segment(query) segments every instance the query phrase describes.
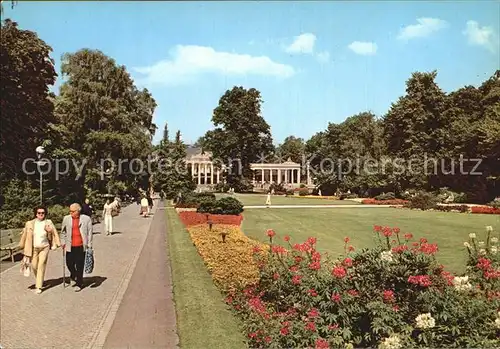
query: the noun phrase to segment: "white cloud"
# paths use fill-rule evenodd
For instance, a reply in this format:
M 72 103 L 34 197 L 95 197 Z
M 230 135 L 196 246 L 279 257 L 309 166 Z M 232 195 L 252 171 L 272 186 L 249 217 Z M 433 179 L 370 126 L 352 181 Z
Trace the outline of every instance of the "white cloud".
M 301 53 L 312 54 L 314 50 L 315 40 L 316 42 L 316 36 L 311 33 L 305 33 L 295 37 L 295 39 L 292 44 L 285 48 L 285 51 L 289 53 Z
M 357 54 L 362 55 L 375 55 L 377 51 L 378 48 L 376 43 L 370 42 L 365 42 L 355 41 L 348 45 L 349 50 L 350 49 Z
M 330 60 L 330 56 L 329 52 L 325 51 L 321 52 L 316 55 L 317 60 L 321 63 L 326 63 Z
M 288 65 L 275 62 L 267 56 L 253 56 L 246 54 L 241 54 L 217 51 L 211 47 L 201 46 L 191 46 L 177 45 L 170 52 L 171 59 L 160 61 L 151 66 L 134 68 L 135 71 L 145 76 L 138 80 L 145 84 L 165 84 L 169 85 L 190 82 L 197 76 L 204 73 L 217 73 L 227 75 L 250 75 L 273 76 L 281 78 L 287 78 L 293 76 L 295 73 L 294 67 Z
M 403 40 L 408 40 L 413 38 L 422 37 L 427 37 L 433 33 L 445 28 L 449 25 L 446 21 L 436 18 L 430 18 L 426 17 L 424 18 L 418 18 L 417 20 L 418 24 L 413 24 L 402 28 L 398 36 L 398 39 Z
M 466 23 L 466 28 L 462 33 L 467 37 L 469 44 L 475 45 L 482 46 L 494 52 L 496 44 L 498 46 L 498 39 L 495 38 L 495 33 L 493 27 L 482 26 L 484 27 L 479 26 L 478 22 L 470 20 Z

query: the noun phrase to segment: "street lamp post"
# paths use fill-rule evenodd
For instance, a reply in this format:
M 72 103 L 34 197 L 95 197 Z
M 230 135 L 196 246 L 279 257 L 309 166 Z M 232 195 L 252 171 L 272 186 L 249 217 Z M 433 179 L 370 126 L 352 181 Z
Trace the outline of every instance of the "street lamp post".
M 41 160 L 41 156 L 45 153 L 45 150 L 43 146 L 38 146 L 36 149 L 36 151 L 38 159 L 37 163 L 39 172 L 39 182 L 40 200 L 40 204 L 42 204 L 43 196 L 43 174 L 41 168 L 42 165 L 46 163 L 45 162 Z

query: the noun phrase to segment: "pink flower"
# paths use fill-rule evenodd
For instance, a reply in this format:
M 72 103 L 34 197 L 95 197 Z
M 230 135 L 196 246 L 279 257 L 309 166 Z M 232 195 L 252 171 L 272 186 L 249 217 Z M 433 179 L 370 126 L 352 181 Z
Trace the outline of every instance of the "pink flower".
M 316 326 L 314 322 L 308 322 L 305 327 L 305 329 L 311 331 L 315 332 L 316 330 Z
M 319 311 L 316 308 L 312 308 L 308 313 L 308 317 L 311 318 L 315 318 L 319 316 L 320 315 Z
M 347 267 L 351 267 L 352 265 L 352 259 L 350 258 L 345 258 L 343 262 L 343 264 Z
M 384 289 L 383 294 L 384 301 L 388 302 L 392 302 L 394 299 L 394 292 L 391 290 L 385 290 Z
M 315 343 L 315 349 L 328 349 L 330 348 L 329 343 L 326 339 L 320 338 L 318 338 Z
M 341 300 L 341 295 L 338 293 L 333 293 L 331 297 L 331 300 L 337 303 L 339 303 Z
M 271 238 L 275 236 L 276 234 L 273 229 L 268 229 L 267 232 L 267 236 Z
M 332 271 L 332 275 L 338 278 L 342 278 L 345 277 L 347 272 L 346 271 L 343 266 L 336 266 Z
M 301 282 L 301 280 L 302 276 L 300 275 L 294 275 L 292 279 L 292 283 L 296 285 L 300 284 Z
M 284 236 L 284 241 L 288 242 L 290 239 L 291 238 L 287 235 Z

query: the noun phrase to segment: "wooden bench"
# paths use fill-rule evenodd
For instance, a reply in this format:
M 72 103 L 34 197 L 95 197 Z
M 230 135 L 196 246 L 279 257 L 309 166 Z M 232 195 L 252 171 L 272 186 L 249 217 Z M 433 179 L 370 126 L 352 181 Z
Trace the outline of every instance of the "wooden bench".
M 20 252 L 21 252 L 22 249 L 19 247 L 19 243 L 13 241 L 12 236 L 9 240 L 11 241 L 7 244 L 2 246 L 0 246 L 0 250 L 3 251 L 7 251 L 9 252 L 9 256 L 12 262 L 14 262 L 14 256 Z

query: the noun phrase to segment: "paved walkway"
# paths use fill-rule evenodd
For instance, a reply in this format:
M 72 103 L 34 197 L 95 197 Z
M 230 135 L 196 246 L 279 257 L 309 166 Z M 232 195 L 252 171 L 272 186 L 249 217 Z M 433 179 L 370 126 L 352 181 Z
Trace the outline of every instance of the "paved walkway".
M 22 349 L 63 348 L 98 348 L 103 346 L 112 327 L 122 299 L 142 299 L 133 306 L 140 306 L 141 301 L 151 297 L 156 298 L 155 293 L 164 291 L 155 289 L 142 290 L 142 294 L 134 296 L 126 293 L 130 281 L 130 290 L 138 290 L 133 284 L 138 281 L 133 275 L 137 262 L 142 263 L 140 256 L 146 241 L 155 232 L 149 233 L 151 224 L 154 220 L 156 234 L 161 229 L 153 216 L 149 218 L 139 216 L 139 206 L 133 204 L 123 209 L 121 214 L 114 219 L 114 230 L 118 232 L 111 236 L 99 235 L 100 225 L 94 225 L 94 240 L 95 266 L 92 274 L 84 276 L 85 288 L 77 294 L 72 287 L 63 288 L 62 281 L 63 260 L 61 249 L 50 252 L 46 275 L 47 289 L 39 296 L 29 287 L 34 285 L 34 277 L 25 278 L 20 273 L 18 264 L 0 274 L 0 345 L 4 348 Z M 160 262 L 154 264 L 149 273 L 158 276 L 158 268 L 166 267 Z M 164 236 L 157 236 L 152 242 L 160 245 Z M 138 330 L 129 327 L 130 337 L 135 336 Z M 123 320 L 116 316 L 118 326 Z M 159 210 L 158 215 L 163 215 L 163 211 Z M 153 214 L 157 211 L 154 205 Z M 66 277 L 70 273 L 66 269 Z M 147 344 L 140 347 L 148 348 Z

